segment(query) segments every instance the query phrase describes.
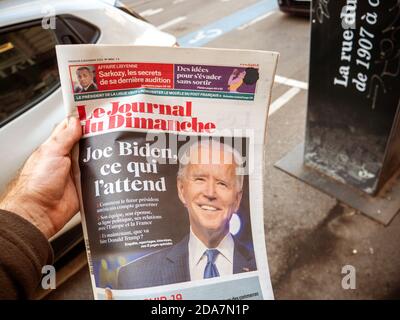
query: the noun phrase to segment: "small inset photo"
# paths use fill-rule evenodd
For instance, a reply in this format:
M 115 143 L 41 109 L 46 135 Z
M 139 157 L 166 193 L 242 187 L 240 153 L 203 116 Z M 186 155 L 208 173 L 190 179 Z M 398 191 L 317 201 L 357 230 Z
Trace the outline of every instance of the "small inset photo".
M 80 93 L 93 92 L 98 90 L 96 79 L 96 70 L 95 66 L 89 65 L 82 65 L 80 66 L 74 66 L 70 67 L 70 71 L 73 91 L 75 93 Z

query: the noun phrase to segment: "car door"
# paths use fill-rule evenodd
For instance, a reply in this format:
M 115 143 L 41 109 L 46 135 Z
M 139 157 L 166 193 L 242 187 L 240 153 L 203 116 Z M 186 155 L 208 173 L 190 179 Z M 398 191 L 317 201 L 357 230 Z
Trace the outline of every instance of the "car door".
M 57 63 L 55 52 L 55 45 L 61 43 L 95 43 L 99 36 L 99 30 L 94 26 L 73 16 L 66 15 L 57 17 L 57 29 L 43 29 L 41 20 L 27 22 L 5 27 L 0 30 L 0 157 L 1 161 L 0 192 L 4 190 L 8 182 L 12 179 L 27 157 L 31 154 L 34 149 L 48 137 L 54 126 L 64 118 Z

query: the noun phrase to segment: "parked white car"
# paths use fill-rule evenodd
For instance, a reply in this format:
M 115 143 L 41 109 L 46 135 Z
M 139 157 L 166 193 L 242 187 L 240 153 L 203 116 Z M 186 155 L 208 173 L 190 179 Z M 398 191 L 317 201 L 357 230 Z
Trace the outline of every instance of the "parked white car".
M 86 0 L 82 1 L 61 0 L 53 1 L 25 1 L 13 0 L 0 2 L 0 159 L 1 163 L 0 192 L 4 190 L 9 181 L 13 178 L 26 159 L 50 134 L 55 125 L 65 117 L 59 80 L 57 62 L 54 48 L 55 44 L 87 43 L 173 46 L 177 42 L 175 37 L 157 29 L 123 6 L 117 1 Z M 75 224 L 80 220 L 76 219 L 70 226 Z

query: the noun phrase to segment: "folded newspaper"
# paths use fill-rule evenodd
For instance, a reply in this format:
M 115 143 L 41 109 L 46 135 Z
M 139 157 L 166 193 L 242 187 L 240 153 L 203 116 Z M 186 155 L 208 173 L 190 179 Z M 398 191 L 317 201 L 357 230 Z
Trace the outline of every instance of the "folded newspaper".
M 80 209 L 93 290 L 95 299 L 146 299 L 173 300 L 196 299 L 273 299 L 265 244 L 263 214 L 263 167 L 266 121 L 278 54 L 273 52 L 235 50 L 96 45 L 63 45 L 56 48 L 65 107 L 69 116 L 79 117 L 84 135 L 73 151 L 73 169 L 80 199 Z

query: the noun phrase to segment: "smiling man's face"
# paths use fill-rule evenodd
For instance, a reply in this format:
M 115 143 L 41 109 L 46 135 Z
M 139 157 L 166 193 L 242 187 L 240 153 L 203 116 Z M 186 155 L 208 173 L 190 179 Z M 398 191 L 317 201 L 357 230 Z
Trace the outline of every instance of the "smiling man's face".
M 194 152 L 190 157 L 189 164 L 186 166 L 184 175 L 178 179 L 177 185 L 179 198 L 188 210 L 191 227 L 195 235 L 208 247 L 216 247 L 219 243 L 229 231 L 229 222 L 234 212 L 238 210 L 242 194 L 239 188 L 236 176 L 236 163 L 214 163 L 206 164 L 195 161 L 198 157 L 199 152 Z M 208 159 L 209 148 L 199 147 L 203 158 Z M 234 157 L 230 154 L 221 152 L 221 158 Z

